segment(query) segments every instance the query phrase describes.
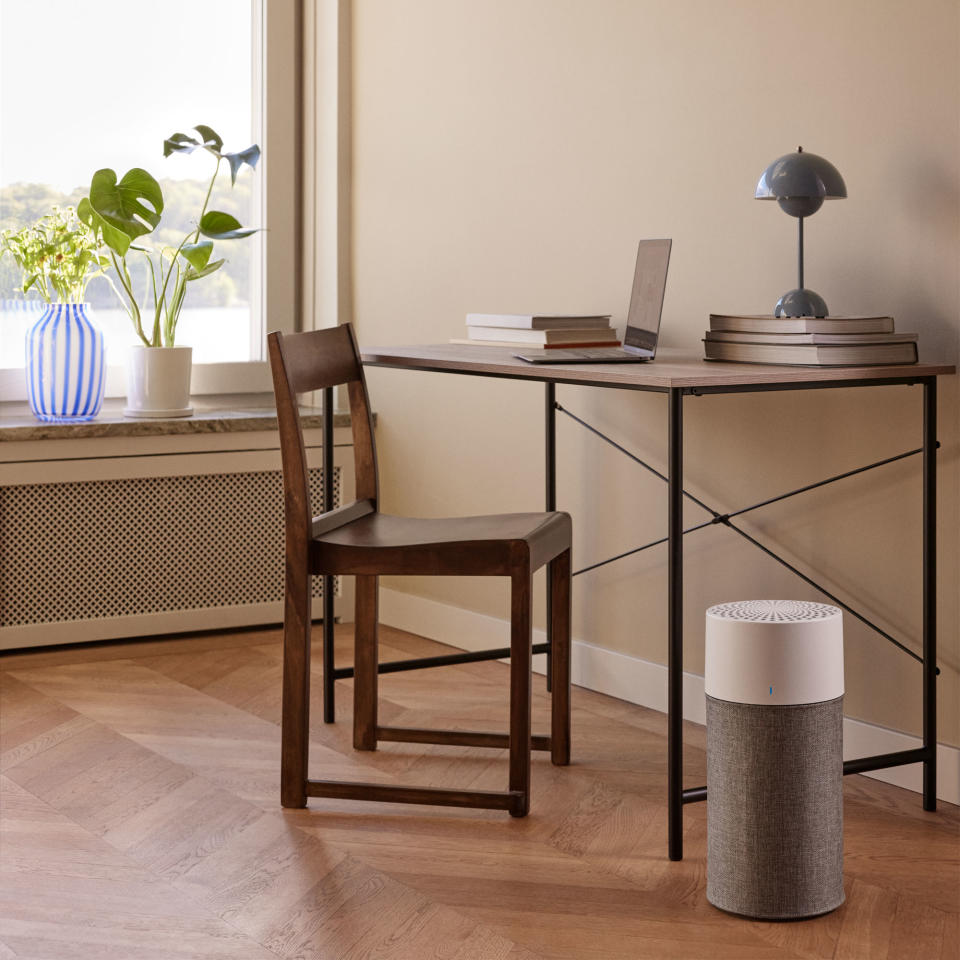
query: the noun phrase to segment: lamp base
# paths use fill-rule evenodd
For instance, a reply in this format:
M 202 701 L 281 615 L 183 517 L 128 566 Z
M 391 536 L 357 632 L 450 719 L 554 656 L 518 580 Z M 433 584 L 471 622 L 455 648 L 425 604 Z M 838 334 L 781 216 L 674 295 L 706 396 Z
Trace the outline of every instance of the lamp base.
M 806 288 L 800 288 L 788 291 L 778 301 L 774 310 L 774 317 L 816 317 L 823 318 L 828 316 L 828 308 L 823 298 L 814 291 Z

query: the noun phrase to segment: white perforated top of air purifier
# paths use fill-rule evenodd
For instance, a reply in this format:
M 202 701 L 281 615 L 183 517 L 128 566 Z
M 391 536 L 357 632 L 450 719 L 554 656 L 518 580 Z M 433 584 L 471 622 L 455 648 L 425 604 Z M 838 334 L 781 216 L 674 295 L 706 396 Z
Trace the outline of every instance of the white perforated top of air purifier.
M 742 703 L 774 705 L 815 703 L 835 699 L 844 693 L 842 615 L 838 607 L 806 601 L 776 600 L 756 600 L 725 603 L 708 608 L 706 612 L 705 652 L 705 690 L 707 695 L 716 699 Z

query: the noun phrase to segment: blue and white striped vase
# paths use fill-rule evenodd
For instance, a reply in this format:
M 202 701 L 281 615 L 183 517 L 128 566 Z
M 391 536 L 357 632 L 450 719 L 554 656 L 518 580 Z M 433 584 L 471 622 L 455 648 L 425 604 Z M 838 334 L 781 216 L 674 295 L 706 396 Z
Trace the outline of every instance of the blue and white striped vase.
M 49 305 L 35 325 L 26 334 L 26 373 L 28 400 L 34 415 L 40 420 L 56 422 L 75 422 L 92 420 L 99 414 L 104 395 L 106 372 L 103 333 L 88 318 L 88 303 L 57 303 Z

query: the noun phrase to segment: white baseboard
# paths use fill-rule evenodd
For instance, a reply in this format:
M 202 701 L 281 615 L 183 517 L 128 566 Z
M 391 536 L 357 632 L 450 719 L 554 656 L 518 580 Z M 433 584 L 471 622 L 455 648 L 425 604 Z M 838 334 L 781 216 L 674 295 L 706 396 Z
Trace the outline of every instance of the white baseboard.
M 466 650 L 479 650 L 509 645 L 509 625 L 508 621 L 392 589 L 380 589 L 380 618 L 383 623 Z M 667 705 L 667 668 L 663 665 L 608 650 L 574 638 L 572 650 L 572 681 L 576 685 L 663 712 Z M 917 748 L 923 745 L 917 737 L 846 717 L 844 723 L 844 759 Z M 938 799 L 960 805 L 960 748 L 940 743 L 938 747 Z M 701 724 L 705 723 L 704 677 L 684 672 L 683 679 L 684 719 Z M 870 772 L 865 775 L 920 793 L 922 789 L 921 764 L 911 765 Z M 545 655 L 539 655 L 534 658 L 534 671 L 545 673 Z M 545 642 L 545 632 L 537 629 L 534 636 L 534 643 Z

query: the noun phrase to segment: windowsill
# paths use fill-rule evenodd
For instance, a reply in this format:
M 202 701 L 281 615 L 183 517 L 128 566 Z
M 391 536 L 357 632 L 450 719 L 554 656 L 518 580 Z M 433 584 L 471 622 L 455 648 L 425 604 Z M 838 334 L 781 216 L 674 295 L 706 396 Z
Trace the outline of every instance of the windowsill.
M 224 394 L 190 398 L 195 411 L 191 417 L 164 419 L 129 418 L 123 416 L 124 398 L 106 399 L 96 420 L 77 423 L 53 423 L 41 421 L 34 417 L 27 403 L 19 402 L 0 402 L 0 441 L 18 441 L 115 437 L 141 437 L 277 430 L 277 422 L 273 398 L 271 394 Z M 321 428 L 323 414 L 317 407 L 303 407 L 300 411 L 304 428 Z M 334 419 L 334 427 L 350 427 L 349 412 L 337 412 Z

